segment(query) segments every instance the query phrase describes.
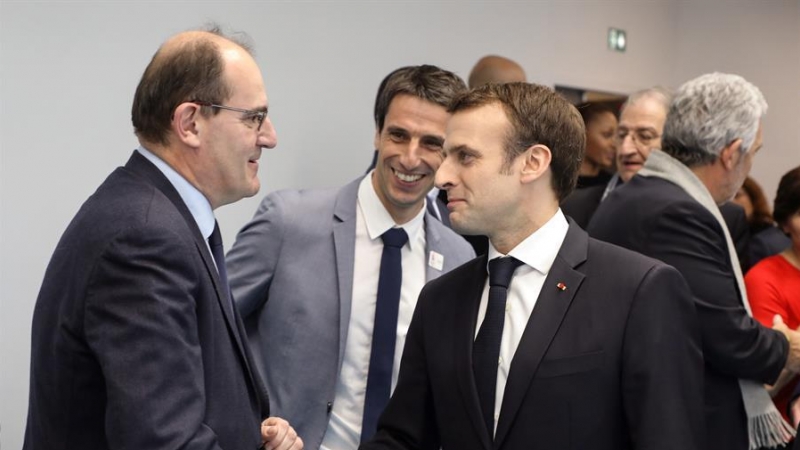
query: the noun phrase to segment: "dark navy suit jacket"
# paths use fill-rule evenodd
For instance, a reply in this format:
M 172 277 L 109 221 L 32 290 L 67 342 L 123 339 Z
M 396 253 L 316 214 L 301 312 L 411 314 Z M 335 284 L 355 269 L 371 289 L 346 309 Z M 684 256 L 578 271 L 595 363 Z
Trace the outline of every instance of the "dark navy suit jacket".
M 435 450 L 440 448 L 463 450 L 512 450 L 533 448 L 615 450 L 635 449 L 702 450 L 704 429 L 702 406 L 703 367 L 697 318 L 686 283 L 676 270 L 656 260 L 592 239 L 572 221 L 565 240 L 547 276 L 511 364 L 494 439 L 489 434 L 482 417 L 472 367 L 472 351 L 479 305 L 487 274 L 487 256 L 479 257 L 428 283 L 422 291 L 407 336 L 397 386 L 380 421 L 375 439 L 362 445 L 359 450 Z
M 157 168 L 136 151 L 125 166 L 115 170 L 81 208 L 61 238 L 48 266 L 35 308 L 32 329 L 31 378 L 28 419 L 24 448 L 32 450 L 85 449 L 235 449 L 254 450 L 261 444 L 260 423 L 269 413 L 267 393 L 252 364 L 241 322 L 227 294 L 221 288 L 214 262 L 195 222 L 176 190 Z

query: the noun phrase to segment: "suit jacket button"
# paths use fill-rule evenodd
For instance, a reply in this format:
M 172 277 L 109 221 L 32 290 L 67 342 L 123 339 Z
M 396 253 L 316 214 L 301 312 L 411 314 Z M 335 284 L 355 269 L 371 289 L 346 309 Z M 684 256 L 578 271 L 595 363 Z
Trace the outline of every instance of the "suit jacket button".
M 333 403 L 332 402 L 328 402 L 327 405 L 327 413 L 330 414 L 332 410 Z

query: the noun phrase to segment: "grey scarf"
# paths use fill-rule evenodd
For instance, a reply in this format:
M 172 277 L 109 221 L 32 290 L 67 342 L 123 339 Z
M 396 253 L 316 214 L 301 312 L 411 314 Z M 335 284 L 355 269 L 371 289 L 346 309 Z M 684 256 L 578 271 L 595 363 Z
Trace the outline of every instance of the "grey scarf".
M 748 314 L 752 315 L 746 292 L 740 265 L 733 242 L 719 209 L 708 190 L 692 171 L 680 162 L 662 151 L 654 149 L 637 175 L 662 178 L 677 185 L 704 207 L 714 216 L 724 233 L 732 266 L 741 296 L 741 300 Z M 795 430 L 782 418 L 767 392 L 762 385 L 750 380 L 739 379 L 739 384 L 748 420 L 749 448 L 753 450 L 760 448 L 772 448 L 789 442 L 795 434 Z

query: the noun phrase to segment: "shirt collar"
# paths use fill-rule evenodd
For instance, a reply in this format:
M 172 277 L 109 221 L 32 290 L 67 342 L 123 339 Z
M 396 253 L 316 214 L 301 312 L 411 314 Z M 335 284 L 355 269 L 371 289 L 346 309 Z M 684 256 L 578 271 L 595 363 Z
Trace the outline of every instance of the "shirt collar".
M 424 223 L 424 217 L 426 209 L 426 205 L 423 206 L 418 214 L 407 223 L 400 225 L 396 225 L 390 214 L 381 202 L 372 184 L 373 170 L 365 176 L 359 184 L 358 195 L 358 203 L 364 218 L 369 237 L 373 240 L 378 238 L 385 232 L 391 228 L 396 227 L 402 228 L 407 232 L 409 245 L 415 243 Z
M 569 225 L 562 212 L 559 208 L 556 213 L 541 227 L 526 238 L 510 251 L 508 256 L 512 256 L 541 273 L 547 275 L 552 266 L 566 236 Z M 488 257 L 489 262 L 495 258 L 504 256 L 490 243 Z
M 213 231 L 215 224 L 215 220 L 212 209 L 210 204 L 204 195 L 181 175 L 162 159 L 142 146 L 140 146 L 137 151 L 155 165 L 170 182 L 188 208 L 198 227 L 205 240 L 210 236 Z

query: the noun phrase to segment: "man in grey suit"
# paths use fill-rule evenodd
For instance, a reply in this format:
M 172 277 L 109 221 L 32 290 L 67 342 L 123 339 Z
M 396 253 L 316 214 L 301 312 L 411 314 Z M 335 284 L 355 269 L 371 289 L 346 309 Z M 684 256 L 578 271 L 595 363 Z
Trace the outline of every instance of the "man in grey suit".
M 436 219 L 425 209 L 426 195 L 433 185 L 435 172 L 443 160 L 442 151 L 446 124 L 449 118 L 446 108 L 453 97 L 467 88 L 454 73 L 425 65 L 401 68 L 390 75 L 377 97 L 375 146 L 378 150 L 377 166 L 370 173 L 338 189 L 273 192 L 263 200 L 252 221 L 241 230 L 227 258 L 233 295 L 244 318 L 257 364 L 266 379 L 273 412 L 289 420 L 310 449 L 354 449 L 374 433 L 377 419 L 395 382 L 407 330 L 422 285 L 471 259 L 475 255 L 468 243 Z M 384 314 L 387 303 L 380 294 L 389 265 L 384 263 L 390 245 L 382 243 L 382 235 L 398 233 L 401 228 L 409 240 L 400 247 L 396 269 L 402 270 L 401 282 L 393 275 L 397 291 L 392 314 Z

